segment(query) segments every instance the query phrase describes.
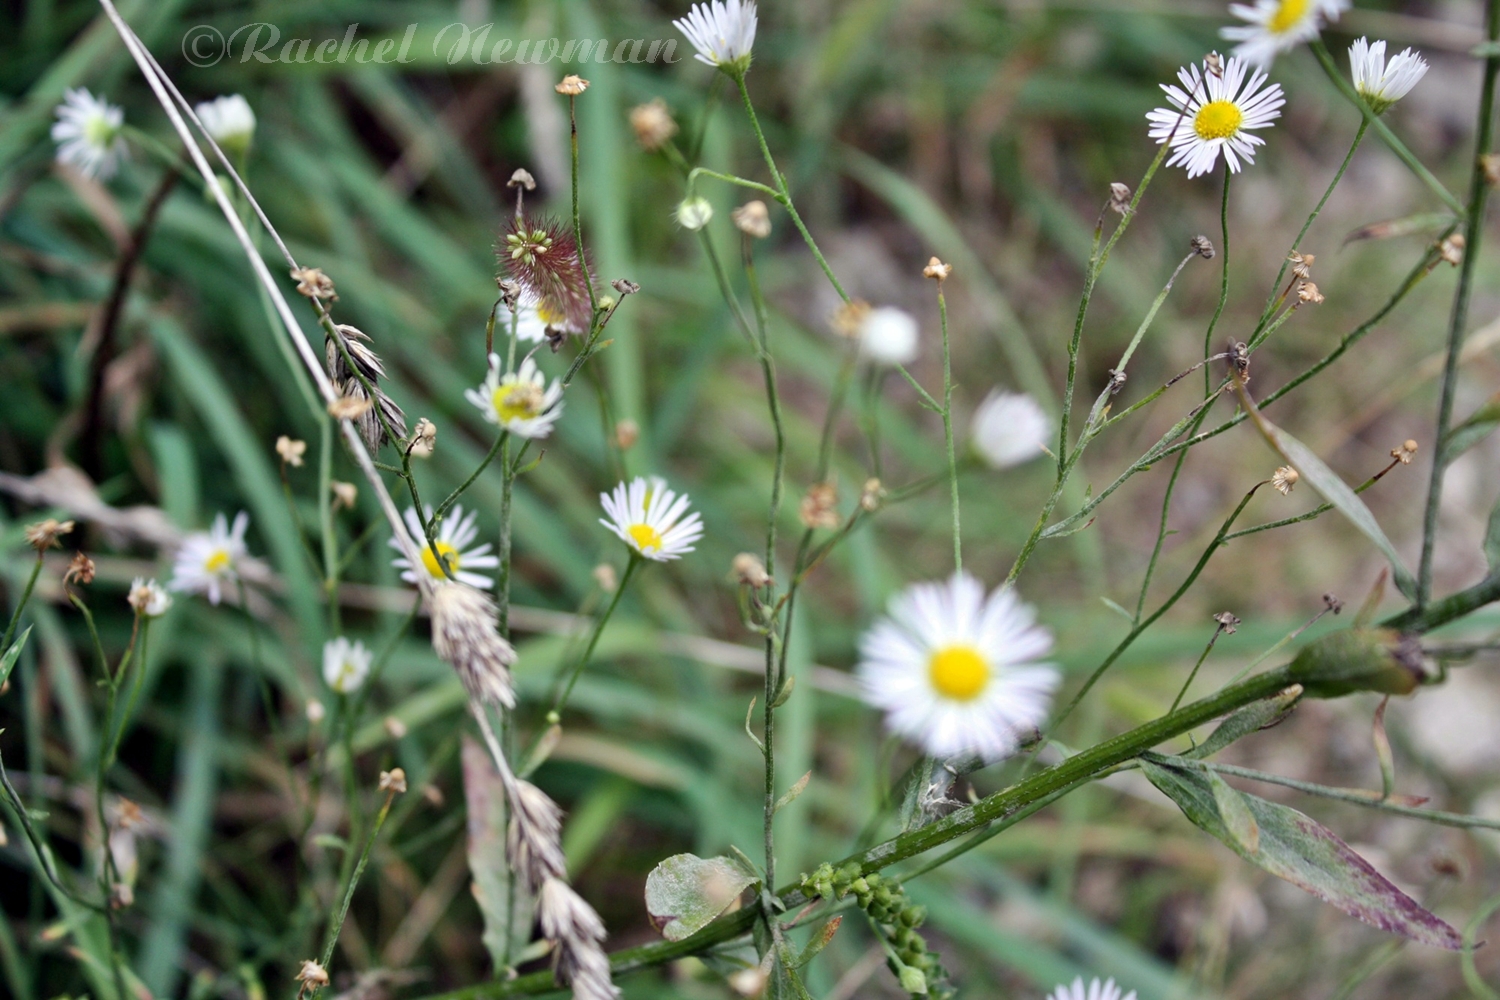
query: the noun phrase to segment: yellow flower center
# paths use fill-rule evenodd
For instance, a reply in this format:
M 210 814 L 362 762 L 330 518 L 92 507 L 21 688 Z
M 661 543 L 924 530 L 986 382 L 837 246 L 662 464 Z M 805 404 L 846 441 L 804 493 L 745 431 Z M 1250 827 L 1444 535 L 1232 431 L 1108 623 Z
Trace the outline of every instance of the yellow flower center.
M 964 645 L 955 645 L 938 649 L 931 656 L 929 662 L 929 675 L 934 688 L 943 696 L 958 701 L 969 701 L 979 695 L 986 685 L 990 675 L 990 668 L 984 657 L 973 647 Z
M 436 553 L 433 546 L 426 547 L 422 553 L 422 563 L 431 576 L 435 578 L 445 578 L 445 574 L 439 561 L 439 557 L 452 573 L 457 573 L 460 565 L 460 559 L 457 551 L 452 545 L 438 540 L 435 544 Z
M 1199 110 L 1194 119 L 1194 130 L 1199 137 L 1205 140 L 1221 139 L 1229 137 L 1238 132 L 1243 121 L 1243 112 L 1233 103 L 1226 100 L 1218 100 L 1206 104 Z
M 630 526 L 628 532 L 638 549 L 644 553 L 654 549 L 660 549 L 663 542 L 661 534 L 651 525 L 643 523 L 639 523 Z
M 228 551 L 221 549 L 215 549 L 205 561 L 204 566 L 205 570 L 211 573 L 219 573 L 229 568 L 231 561 L 231 557 Z
M 549 302 L 544 301 L 537 306 L 537 314 L 539 318 L 547 327 L 561 327 L 567 318 L 565 313 Z
M 101 149 L 109 146 L 114 140 L 116 136 L 116 129 L 101 115 L 96 115 L 86 120 L 83 130 L 85 141 L 91 145 Z
M 1297 25 L 1306 15 L 1312 0 L 1282 0 L 1278 7 L 1276 12 L 1267 23 L 1268 29 L 1275 34 L 1285 33 Z
M 500 422 L 504 423 L 517 419 L 529 419 L 535 417 L 540 410 L 544 399 L 544 394 L 541 388 L 534 383 L 511 382 L 497 387 L 491 400 Z

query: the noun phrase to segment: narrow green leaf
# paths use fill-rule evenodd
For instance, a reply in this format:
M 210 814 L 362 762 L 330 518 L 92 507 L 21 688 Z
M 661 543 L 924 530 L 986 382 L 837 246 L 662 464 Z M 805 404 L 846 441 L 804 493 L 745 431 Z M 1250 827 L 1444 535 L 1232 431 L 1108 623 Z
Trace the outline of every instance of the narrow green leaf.
M 1122 616 L 1126 621 L 1134 625 L 1134 617 L 1132 613 L 1116 602 L 1106 597 L 1100 597 L 1101 602 L 1108 608 Z
M 4 685 L 16 663 L 34 626 L 29 625 L 0 656 L 0 686 Z
M 723 857 L 703 859 L 691 854 L 680 854 L 665 859 L 648 875 L 644 900 L 652 923 L 668 940 L 675 941 L 685 938 L 705 926 L 736 902 L 743 890 L 756 882 L 756 878 L 737 861 Z
M 1483 547 L 1491 573 L 1500 572 L 1500 503 L 1497 503 L 1490 516 Z
M 1234 712 L 1219 725 L 1204 742 L 1182 755 L 1194 759 L 1206 759 L 1244 736 L 1276 724 L 1283 720 L 1304 692 L 1300 685 L 1292 685 L 1274 697 L 1255 702 Z
M 808 786 L 812 772 L 808 771 L 785 793 L 775 802 L 774 811 L 777 812 L 797 799 Z
M 1394 886 L 1330 830 L 1296 810 L 1244 793 L 1237 793 L 1258 828 L 1258 851 L 1248 852 L 1231 829 L 1231 821 L 1222 813 L 1212 778 L 1197 767 L 1186 769 L 1169 757 L 1149 753 L 1141 758 L 1142 769 L 1150 781 L 1177 804 L 1188 819 L 1258 867 L 1303 889 L 1367 924 L 1430 946 L 1457 952 L 1463 944 L 1458 932 Z
M 1382 799 L 1390 798 L 1394 790 L 1394 762 L 1391 744 L 1385 728 L 1384 718 L 1390 695 L 1387 695 L 1380 703 L 1375 712 L 1373 724 L 1373 739 L 1382 776 Z
M 1250 856 L 1258 853 L 1260 840 L 1259 827 L 1244 797 L 1215 772 L 1210 771 L 1208 777 L 1215 802 L 1222 820 L 1238 851 L 1243 855 Z
M 1464 421 L 1451 429 L 1442 446 L 1445 463 L 1450 463 L 1461 454 L 1485 439 L 1500 426 L 1500 393 L 1496 393 L 1482 406 Z

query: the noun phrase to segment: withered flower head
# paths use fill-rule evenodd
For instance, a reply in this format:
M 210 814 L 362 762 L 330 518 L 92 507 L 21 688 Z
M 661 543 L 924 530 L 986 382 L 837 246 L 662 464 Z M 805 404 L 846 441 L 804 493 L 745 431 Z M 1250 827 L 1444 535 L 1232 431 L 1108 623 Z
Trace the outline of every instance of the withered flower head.
M 1129 210 L 1130 203 L 1133 193 L 1128 186 L 1119 182 L 1112 182 L 1110 186 L 1110 196 L 1109 209 L 1123 217 Z
M 1314 254 L 1305 254 L 1293 249 L 1288 258 L 1292 265 L 1291 271 L 1294 276 L 1305 281 L 1311 279 L 1311 268 L 1316 258 Z
M 280 435 L 275 442 L 275 450 L 283 463 L 293 467 L 301 467 L 307 446 L 304 441 L 293 439 L 286 435 Z
M 742 552 L 735 557 L 732 563 L 732 569 L 739 583 L 755 588 L 761 588 L 769 585 L 773 582 L 761 560 L 756 556 L 747 552 Z
M 671 139 L 678 131 L 678 127 L 671 115 L 664 101 L 658 97 L 645 104 L 634 107 L 629 113 L 629 121 L 639 143 L 645 151 L 656 151 Z
M 554 87 L 557 93 L 569 96 L 576 96 L 584 92 L 589 87 L 589 81 L 583 79 L 575 74 L 568 74 Z
M 1295 468 L 1288 466 L 1282 466 L 1274 471 L 1270 485 L 1284 496 L 1290 494 L 1300 479 L 1300 475 Z
M 862 299 L 855 299 L 840 305 L 830 318 L 830 325 L 834 332 L 841 336 L 852 339 L 857 338 L 866 318 L 872 310 L 870 304 Z
M 862 509 L 868 512 L 873 512 L 879 508 L 888 492 L 883 486 L 879 479 L 873 477 L 866 480 L 862 489 L 859 502 Z
M 1223 60 L 1219 53 L 1215 52 L 1211 52 L 1205 56 L 1204 61 L 1205 66 L 1209 74 L 1216 77 L 1222 77 L 1224 72 L 1224 67 Z
M 95 563 L 82 552 L 76 552 L 63 578 L 63 584 L 66 589 L 72 582 L 86 585 L 92 583 L 95 577 Z
M 353 509 L 358 495 L 358 489 L 354 483 L 332 480 L 329 485 L 334 497 L 333 510 L 343 509 Z
M 1462 234 L 1454 233 L 1446 238 L 1439 244 L 1438 249 L 1440 259 L 1456 267 L 1462 262 L 1467 240 Z
M 611 287 L 623 297 L 639 292 L 641 288 L 639 284 L 629 279 L 622 278 L 611 281 Z
M 410 454 L 416 457 L 428 458 L 434 452 L 437 433 L 436 425 L 426 417 L 419 419 L 410 441 Z
M 799 517 L 804 526 L 810 529 L 833 529 L 839 526 L 840 518 L 837 508 L 837 488 L 833 482 L 824 482 L 811 486 L 799 505 Z
M 536 187 L 536 183 L 534 177 L 525 168 L 517 168 L 507 182 L 507 187 L 513 188 L 520 187 L 527 191 L 533 191 Z
M 407 781 L 404 769 L 397 767 L 387 771 L 380 771 L 378 783 L 378 791 L 399 794 L 407 792 Z
M 1212 616 L 1214 621 L 1218 624 L 1221 631 L 1226 635 L 1233 634 L 1237 631 L 1237 626 L 1241 623 L 1241 619 L 1230 612 L 1225 611 Z
M 1486 183 L 1493 187 L 1500 186 L 1500 154 L 1491 153 L 1480 156 L 1479 161 Z
M 1194 237 L 1190 242 L 1190 249 L 1195 253 L 1205 259 L 1213 259 L 1216 253 L 1215 247 L 1206 235 L 1201 234 Z
M 764 202 L 757 199 L 748 202 L 732 211 L 731 218 L 738 229 L 747 235 L 759 239 L 764 239 L 771 234 L 771 225 L 768 209 Z
M 1320 293 L 1317 285 L 1313 282 L 1304 280 L 1299 284 L 1298 293 L 1299 303 L 1322 304 L 1325 300 L 1325 296 Z
M 570 227 L 550 218 L 532 218 L 522 215 L 509 217 L 497 252 L 510 277 L 520 286 L 523 301 L 535 302 L 539 318 L 550 328 L 564 333 L 581 334 L 587 332 L 592 322 L 591 303 L 579 248 Z
M 1391 457 L 1401 462 L 1401 464 L 1408 465 L 1412 462 L 1419 447 L 1418 442 L 1412 439 L 1407 439 L 1398 448 L 1394 449 L 1390 452 Z
M 941 283 L 952 274 L 952 265 L 942 262 L 937 256 L 932 256 L 922 272 L 923 276 Z
M 52 547 L 60 547 L 59 537 L 73 532 L 76 523 L 72 520 L 60 521 L 51 518 L 26 526 L 24 536 L 27 544 L 40 553 Z
M 341 420 L 345 419 L 357 420 L 370 412 L 373 408 L 372 402 L 365 398 L 341 395 L 328 404 L 327 411 L 331 417 Z
M 354 420 L 357 431 L 371 452 L 377 452 L 387 438 L 380 419 L 382 415 L 397 439 L 405 439 L 407 432 L 406 415 L 380 386 L 380 380 L 387 376 L 383 363 L 369 345 L 370 337 L 352 325 L 340 324 L 335 327 L 339 340 L 328 337 L 325 346 L 325 359 L 330 380 L 342 399 L 350 402 L 337 401 L 328 408 L 334 418 Z M 374 401 L 368 399 L 361 376 L 374 392 Z
M 303 961 L 295 978 L 301 984 L 298 995 L 303 996 L 307 991 L 324 988 L 329 985 L 329 977 L 327 972 L 317 961 L 309 959 Z
M 296 290 L 305 297 L 322 300 L 336 301 L 338 297 L 332 279 L 318 268 L 299 268 L 291 271 L 290 276 L 297 281 Z

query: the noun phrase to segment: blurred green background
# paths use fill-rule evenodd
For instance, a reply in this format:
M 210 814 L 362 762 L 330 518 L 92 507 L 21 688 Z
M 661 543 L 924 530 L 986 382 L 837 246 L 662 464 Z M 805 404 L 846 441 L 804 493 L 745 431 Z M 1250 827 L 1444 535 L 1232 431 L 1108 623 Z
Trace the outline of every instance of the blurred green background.
M 742 729 L 758 655 L 736 612 L 731 557 L 762 545 L 772 443 L 758 367 L 733 326 L 696 239 L 671 223 L 681 177 L 633 141 L 627 110 L 661 96 L 708 167 L 766 179 L 741 109 L 669 24 L 685 3 L 123 2 L 119 6 L 191 101 L 241 92 L 260 119 L 245 176 L 298 259 L 334 276 L 337 318 L 370 333 L 407 415 L 437 422 L 438 450 L 418 471 L 430 496 L 461 482 L 492 439 L 461 391 L 480 382 L 506 178 L 525 166 L 552 211 L 567 212 L 567 108 L 551 87 L 567 71 L 592 81 L 578 101 L 584 234 L 600 278 L 639 281 L 516 501 L 519 728 L 535 731 L 556 661 L 575 643 L 570 612 L 597 608 L 596 564 L 624 565 L 620 545 L 596 524 L 598 494 L 626 474 L 660 473 L 690 493 L 708 528 L 696 554 L 643 575 L 606 634 L 541 784 L 570 811 L 565 844 L 575 880 L 622 946 L 656 939 L 641 902 L 645 875 L 663 856 L 759 842 L 759 756 Z M 324 733 L 304 720 L 327 628 L 298 524 L 316 524 L 315 469 L 290 469 L 295 514 L 282 493 L 272 441 L 319 434 L 252 276 L 217 209 L 186 179 L 166 196 L 109 343 L 96 322 L 119 256 L 164 170 L 139 142 L 118 177 L 101 184 L 55 166 L 47 129 L 65 88 L 83 85 L 125 107 L 128 124 L 176 148 L 164 117 L 96 6 L 81 0 L 12 1 L 0 6 L 0 555 L 9 602 L 31 566 L 20 529 L 60 502 L 23 479 L 65 464 L 83 472 L 109 506 L 159 506 L 181 531 L 244 508 L 269 571 L 260 636 L 280 715 L 271 736 L 242 617 L 185 597 L 153 634 L 146 698 L 112 783 L 146 810 L 135 905 L 122 916 L 133 965 L 156 996 L 281 996 L 318 930 L 287 919 L 313 893 L 323 914 L 339 849 L 325 840 L 297 856 L 295 811 Z M 920 268 L 933 253 L 957 266 L 949 285 L 960 428 L 991 387 L 1030 391 L 1055 413 L 1091 230 L 1112 180 L 1135 185 L 1154 153 L 1143 120 L 1178 67 L 1215 47 L 1226 9 L 1214 2 L 990 0 L 765 2 L 748 85 L 798 205 L 851 294 L 918 315 L 924 338 L 914 374 L 931 389 L 942 379 L 936 307 Z M 1455 956 L 1405 947 L 1240 863 L 1141 782 L 1090 787 L 908 889 L 931 909 L 932 940 L 966 997 L 1036 997 L 1077 973 L 1113 975 L 1142 997 L 1470 997 Z M 414 969 L 411 996 L 481 981 L 491 974 L 469 881 L 458 743 L 463 695 L 419 629 L 402 643 L 362 719 L 354 772 L 373 802 L 376 772 L 400 763 L 413 783 L 376 851 L 336 957 L 336 970 Z M 872 518 L 811 578 L 791 655 L 799 686 L 782 714 L 781 775 L 814 774 L 808 791 L 777 821 L 784 873 L 846 854 L 913 758 L 850 693 L 856 638 L 896 589 L 949 567 L 947 502 L 940 489 Z M 1245 623 L 1216 647 L 1194 691 L 1226 678 L 1337 596 L 1358 607 L 1384 562 L 1347 523 L 1327 517 L 1229 546 L 1192 593 L 1128 653 L 1061 735 L 1080 746 L 1162 713 L 1225 609 Z M 1414 564 L 1452 271 L 1443 267 L 1333 370 L 1277 406 L 1275 419 L 1357 483 L 1408 437 L 1427 449 L 1365 497 Z M 59 598 L 60 561 L 45 573 L 32 638 L 0 707 L 0 752 L 67 863 L 92 872 L 99 840 L 83 808 L 98 726 L 97 675 L 80 617 Z M 1303 49 L 1276 63 L 1289 105 L 1230 197 L 1231 298 L 1217 340 L 1247 336 L 1292 238 L 1348 148 L 1359 120 Z M 1327 352 L 1384 300 L 1436 229 L 1343 245 L 1356 227 L 1442 208 L 1372 137 L 1304 243 L 1327 303 L 1301 311 L 1255 359 L 1252 387 L 1263 395 Z M 1168 462 L 1113 495 L 1085 532 L 1043 544 L 1019 585 L 1057 635 L 1057 659 L 1076 686 L 1129 628 L 1107 601 L 1132 608 L 1156 534 Z M 1450 189 L 1463 191 L 1472 154 L 1480 4 L 1362 2 L 1325 36 L 1337 56 L 1361 33 L 1422 49 L 1433 71 L 1388 120 Z M 788 415 L 789 463 L 783 537 L 794 537 L 843 343 L 829 332 L 836 298 L 782 212 L 758 251 Z M 1455 811 L 1500 809 L 1500 691 L 1489 659 L 1389 710 L 1401 790 Z M 1161 174 L 1094 295 L 1079 391 L 1091 399 L 1194 234 L 1218 235 L 1219 180 Z M 1500 885 L 1495 838 L 1302 801 L 1415 896 L 1459 927 Z M 103 989 L 75 959 L 11 816 L 0 852 L 0 988 L 21 1000 Z M 1182 472 L 1149 608 L 1172 592 L 1239 497 L 1280 463 L 1247 425 L 1194 449 Z M 941 426 L 898 377 L 864 377 L 838 429 L 836 471 L 846 512 L 873 468 L 862 427 L 879 414 L 882 480 L 892 487 L 942 471 Z M 1335 785 L 1378 786 L 1368 699 L 1306 705 L 1290 722 L 1236 746 L 1228 760 Z M 999 473 L 970 468 L 961 481 L 967 567 L 993 585 L 1003 577 L 1052 482 L 1046 460 Z M 223 33 L 263 21 L 291 39 L 400 38 L 416 24 L 407 64 L 189 62 L 182 41 L 201 24 Z M 677 39 L 675 63 L 450 65 L 433 40 L 450 24 L 493 25 L 488 39 Z M 1118 405 L 1133 401 L 1200 358 L 1219 265 L 1191 261 L 1147 338 Z M 1450 472 L 1437 570 L 1440 593 L 1483 575 L 1481 541 L 1500 481 L 1493 442 L 1469 451 Z M 99 561 L 89 596 L 112 654 L 128 640 L 130 577 L 167 573 L 167 561 L 141 534 L 90 526 L 70 538 Z M 383 527 L 376 527 L 342 593 L 347 631 L 376 645 L 405 618 Z M 1196 403 L 1196 376 L 1093 445 L 1078 478 L 1099 490 Z M 867 934 L 849 920 L 816 966 L 809 986 L 827 1000 L 900 995 Z M 1483 258 L 1457 412 L 1466 415 L 1496 389 L 1500 267 Z M 730 997 L 723 982 L 690 961 L 623 979 L 626 997 Z M 707 185 L 721 257 L 737 260 L 736 191 Z M 1310 510 L 1317 497 L 1261 491 L 1245 524 Z M 500 478 L 487 474 L 464 499 L 493 541 Z M 367 491 L 339 518 L 347 545 L 381 519 Z M 642 428 L 623 460 L 608 444 L 604 408 Z M 342 799 L 331 796 L 317 829 L 343 830 Z M 972 779 L 980 795 L 1007 780 L 994 768 Z M 1500 981 L 1491 947 L 1477 957 L 1487 983 Z M 342 453 L 333 478 L 359 479 Z

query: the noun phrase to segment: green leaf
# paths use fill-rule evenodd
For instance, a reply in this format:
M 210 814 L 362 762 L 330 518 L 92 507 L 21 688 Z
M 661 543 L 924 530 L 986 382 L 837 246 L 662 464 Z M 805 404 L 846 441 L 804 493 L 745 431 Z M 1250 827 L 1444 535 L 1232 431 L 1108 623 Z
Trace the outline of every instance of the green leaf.
M 1169 757 L 1149 753 L 1141 758 L 1142 769 L 1150 781 L 1177 804 L 1187 818 L 1256 866 L 1303 889 L 1367 924 L 1430 946 L 1457 951 L 1463 944 L 1458 932 L 1394 886 L 1330 830 L 1296 810 L 1244 793 L 1235 793 L 1253 819 L 1258 832 L 1258 850 L 1249 852 L 1230 826 L 1244 822 L 1226 817 L 1211 776 L 1196 768 L 1183 768 Z
M 534 900 L 521 883 L 512 884 L 512 873 L 506 857 L 506 796 L 501 780 L 485 749 L 466 735 L 461 745 L 461 763 L 467 812 L 468 861 L 473 881 L 472 891 L 484 921 L 483 942 L 497 973 L 514 964 L 530 933 L 533 920 Z
M 1259 827 L 1243 795 L 1224 781 L 1216 772 L 1209 771 L 1208 777 L 1216 806 L 1227 831 L 1232 838 L 1237 851 L 1246 856 L 1258 854 L 1260 840 Z
M 1274 697 L 1255 702 L 1234 712 L 1219 725 L 1204 742 L 1184 753 L 1184 758 L 1201 759 L 1209 757 L 1241 738 L 1251 733 L 1274 725 L 1283 720 L 1304 692 L 1300 685 L 1292 685 Z
M 0 687 L 4 684 L 12 671 L 27 640 L 34 626 L 28 626 L 0 656 Z
M 1490 516 L 1483 546 L 1491 573 L 1500 572 L 1500 503 L 1497 503 Z
M 1467 419 L 1451 429 L 1442 446 L 1445 463 L 1450 463 L 1461 454 L 1486 438 L 1500 426 L 1500 393 L 1496 393 L 1489 400 Z
M 1133 614 L 1118 603 L 1106 597 L 1101 597 L 1100 600 L 1106 607 L 1114 611 L 1120 615 L 1128 622 L 1134 625 L 1135 621 Z
M 646 880 L 645 901 L 652 923 L 668 940 L 675 941 L 685 938 L 708 924 L 738 900 L 743 890 L 758 881 L 754 874 L 746 871 L 741 863 L 725 857 L 703 859 L 691 854 L 680 854 L 668 858 L 656 866 Z
M 808 786 L 812 772 L 808 771 L 785 793 L 775 802 L 774 812 L 778 812 L 798 798 Z

